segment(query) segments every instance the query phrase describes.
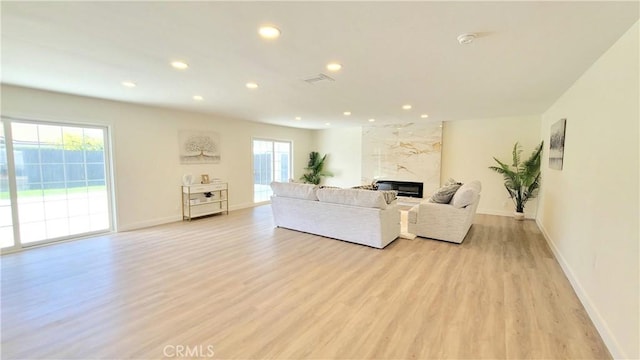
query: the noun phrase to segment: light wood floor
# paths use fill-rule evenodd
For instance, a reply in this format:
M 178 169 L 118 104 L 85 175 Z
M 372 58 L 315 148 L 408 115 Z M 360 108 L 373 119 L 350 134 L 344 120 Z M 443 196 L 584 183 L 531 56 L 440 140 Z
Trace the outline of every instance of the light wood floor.
M 155 359 L 175 356 L 176 346 L 189 346 L 194 355 L 206 358 L 212 348 L 215 358 L 254 359 L 481 359 L 606 359 L 611 357 L 533 221 L 516 222 L 510 218 L 480 215 L 462 245 L 417 238 L 413 240 L 400 239 L 381 250 L 274 227 L 269 205 L 218 216 L 61 244 L 2 256 L 2 359 L 73 358 Z

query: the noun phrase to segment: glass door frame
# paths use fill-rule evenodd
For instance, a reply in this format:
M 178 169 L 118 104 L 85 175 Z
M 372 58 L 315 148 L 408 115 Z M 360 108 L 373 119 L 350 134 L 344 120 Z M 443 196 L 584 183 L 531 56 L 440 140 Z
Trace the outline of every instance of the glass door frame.
M 263 141 L 275 143 L 277 142 L 282 143 L 288 143 L 290 147 L 289 158 L 289 177 L 294 179 L 294 170 L 293 166 L 294 162 L 294 144 L 293 140 L 277 139 L 262 137 L 251 137 L 251 171 L 252 177 L 251 186 L 251 190 L 253 202 L 254 205 L 259 205 L 263 204 L 270 203 L 270 200 L 256 202 L 255 199 L 255 162 L 254 147 L 255 141 Z M 275 150 L 273 145 L 272 147 L 272 151 L 274 155 L 272 159 L 272 168 L 273 176 L 275 173 Z
M 20 240 L 20 228 L 17 205 L 17 185 L 14 159 L 13 152 L 13 141 L 11 129 L 12 119 L 3 117 L 0 120 L 2 125 L 5 142 L 5 153 L 7 165 L 7 177 L 11 215 L 13 235 L 13 246 L 2 248 L 0 250 L 1 253 L 17 251 L 22 248 Z
M 107 233 L 114 232 L 116 228 L 116 213 L 114 188 L 113 185 L 114 181 L 112 169 L 113 167 L 113 160 L 111 149 L 111 127 L 105 124 L 91 124 L 76 122 L 45 121 L 41 120 L 25 119 L 8 116 L 2 116 L 1 119 L 4 131 L 7 161 L 7 168 L 13 226 L 14 242 L 13 246 L 0 249 L 1 254 L 19 251 L 30 248 L 65 241 L 74 240 Z M 103 130 L 104 155 L 105 171 L 105 188 L 107 192 L 108 222 L 108 228 L 104 230 L 99 230 L 35 241 L 23 244 L 20 238 L 20 229 L 18 205 L 18 198 L 16 172 L 13 142 L 12 130 L 11 126 L 14 122 L 19 123 L 42 125 L 78 127 Z

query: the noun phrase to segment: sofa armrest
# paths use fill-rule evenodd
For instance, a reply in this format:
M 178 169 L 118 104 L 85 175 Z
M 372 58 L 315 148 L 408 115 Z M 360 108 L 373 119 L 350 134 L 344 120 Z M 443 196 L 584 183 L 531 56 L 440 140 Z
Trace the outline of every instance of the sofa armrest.
M 423 202 L 413 207 L 409 212 L 408 231 L 421 237 L 436 239 L 457 243 L 461 243 L 465 237 L 472 224 L 473 220 L 479 201 L 479 193 L 473 199 L 472 203 L 462 208 L 458 208 L 450 204 L 442 204 L 427 202 Z
M 435 218 L 440 218 L 452 220 L 459 219 L 466 219 L 468 215 L 469 210 L 467 207 L 463 208 L 457 208 L 448 204 L 444 204 L 428 202 L 423 202 L 414 206 L 410 211 L 409 222 L 415 223 L 428 221 Z M 414 219 L 416 221 L 410 221 Z

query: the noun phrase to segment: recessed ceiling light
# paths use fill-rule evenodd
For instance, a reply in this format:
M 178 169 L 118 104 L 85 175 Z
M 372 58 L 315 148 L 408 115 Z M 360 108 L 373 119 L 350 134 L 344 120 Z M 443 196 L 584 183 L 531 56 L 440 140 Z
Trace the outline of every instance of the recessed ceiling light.
M 466 33 L 464 34 L 460 34 L 457 38 L 458 42 L 462 45 L 471 43 L 476 39 L 477 35 L 473 33 Z
M 332 124 L 328 122 L 324 124 L 327 126 L 330 126 Z
M 131 81 L 123 81 L 121 84 L 126 87 L 132 88 L 136 87 L 136 83 L 135 83 Z
M 259 35 L 263 38 L 268 39 L 274 39 L 279 37 L 281 33 L 279 29 L 273 26 L 267 25 L 269 26 L 261 26 L 258 30 Z
M 194 100 L 199 101 L 203 100 L 203 97 L 199 95 L 194 95 L 193 98 Z
M 254 82 L 248 82 L 250 83 L 246 83 L 246 87 L 250 89 L 254 89 L 258 88 L 258 84 Z
M 299 117 L 295 117 L 295 120 L 299 120 L 297 121 L 301 120 L 301 117 L 297 116 Z
M 407 104 L 405 105 L 404 106 L 403 104 L 402 109 L 406 110 L 410 110 L 412 107 L 411 105 Z
M 428 114 L 423 114 L 419 116 L 422 118 L 428 118 Z
M 373 118 L 372 118 L 367 121 L 371 122 L 373 122 L 377 121 Z
M 171 66 L 175 68 L 180 70 L 184 70 L 188 68 L 190 66 L 186 63 L 181 61 L 173 61 L 172 63 L 171 61 Z
M 351 112 L 350 111 L 347 111 L 343 112 L 343 115 L 348 116 L 352 115 L 351 114 Z
M 325 67 L 330 71 L 339 71 L 342 67 L 342 65 L 338 63 L 330 63 Z

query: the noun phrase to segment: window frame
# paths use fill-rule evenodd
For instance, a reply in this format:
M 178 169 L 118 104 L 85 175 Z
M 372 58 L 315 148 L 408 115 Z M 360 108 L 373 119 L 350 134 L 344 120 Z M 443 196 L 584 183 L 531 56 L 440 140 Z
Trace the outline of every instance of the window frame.
M 56 121 L 29 119 L 7 116 L 1 116 L 5 139 L 5 148 L 7 159 L 7 172 L 9 187 L 9 194 L 12 217 L 14 240 L 13 246 L 0 249 L 0 254 L 8 253 L 48 244 L 74 240 L 107 233 L 115 232 L 117 221 L 114 185 L 112 144 L 112 127 L 106 124 L 89 123 L 70 121 Z M 18 202 L 17 179 L 12 127 L 14 123 L 51 126 L 70 127 L 80 127 L 84 129 L 99 129 L 103 131 L 104 157 L 104 177 L 107 196 L 108 225 L 106 229 L 85 232 L 23 243 L 20 237 L 20 221 L 18 209 Z
M 294 167 L 293 169 L 294 157 L 294 144 L 293 140 L 285 139 L 279 139 L 263 137 L 251 137 L 251 168 L 252 180 L 251 182 L 253 198 L 253 204 L 257 205 L 270 203 L 270 200 L 266 200 L 256 201 L 255 182 L 255 158 L 254 149 L 256 141 L 260 141 L 271 142 L 272 154 L 275 154 L 275 143 L 289 143 L 289 159 L 288 163 L 289 169 L 289 177 L 288 181 L 295 178 Z M 272 178 L 275 178 L 275 155 L 272 160 Z

